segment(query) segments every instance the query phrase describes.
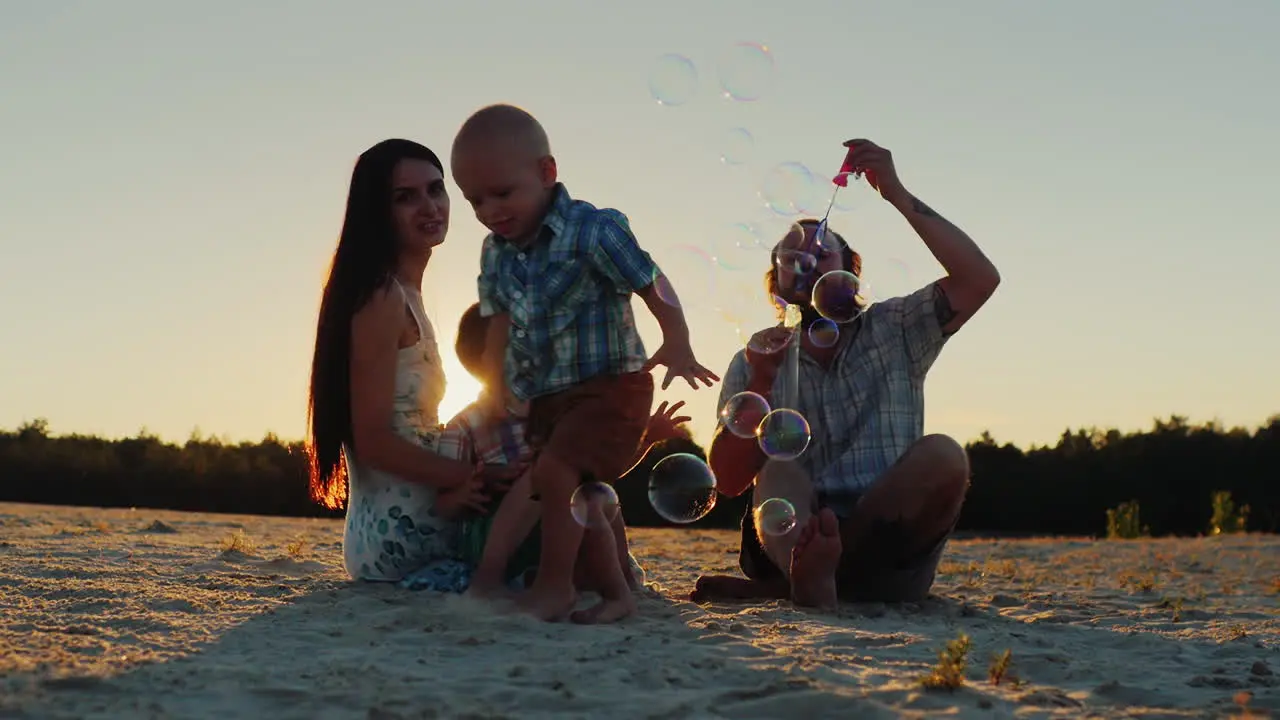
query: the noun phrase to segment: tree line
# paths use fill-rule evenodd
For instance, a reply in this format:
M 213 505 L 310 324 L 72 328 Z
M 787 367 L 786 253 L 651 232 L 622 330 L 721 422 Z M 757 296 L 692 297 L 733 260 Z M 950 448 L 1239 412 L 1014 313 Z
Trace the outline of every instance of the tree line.
M 1210 532 L 1216 526 L 1272 533 L 1280 531 L 1280 414 L 1254 430 L 1227 428 L 1216 422 L 1194 425 L 1181 415 L 1155 421 L 1149 430 L 1134 432 L 1090 428 L 1064 431 L 1056 444 L 1024 448 L 998 442 L 987 433 L 968 443 L 973 481 L 957 530 L 979 533 L 1101 535 L 1193 535 Z M 87 506 L 156 508 L 208 512 L 337 518 L 342 512 L 325 510 L 308 499 L 306 445 L 269 434 L 259 442 L 232 442 L 193 434 L 184 444 L 169 443 L 143 430 L 134 437 L 111 439 L 76 434 L 54 435 L 45 419 L 37 419 L 12 430 L 0 430 L 0 501 Z M 705 457 L 704 449 L 687 436 L 657 444 L 637 467 L 615 485 L 629 526 L 669 526 L 649 505 L 645 479 L 655 462 L 676 451 Z M 721 497 L 713 511 L 691 527 L 736 528 L 748 500 Z

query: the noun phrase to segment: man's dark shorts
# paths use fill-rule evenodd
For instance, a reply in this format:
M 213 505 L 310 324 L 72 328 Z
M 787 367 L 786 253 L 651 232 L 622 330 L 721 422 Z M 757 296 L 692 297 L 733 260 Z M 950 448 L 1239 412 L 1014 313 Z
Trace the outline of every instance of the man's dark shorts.
M 841 600 L 856 602 L 862 601 L 899 602 L 918 601 L 926 598 L 935 578 L 937 567 L 949 535 L 949 531 L 923 545 L 924 551 L 905 555 L 902 548 L 913 545 L 900 522 L 878 522 L 855 548 L 843 553 L 836 573 L 838 592 Z M 770 559 L 760 544 L 753 517 L 754 498 L 746 509 L 741 525 L 740 567 L 748 578 L 763 581 L 783 581 L 787 577 Z M 859 497 L 840 496 L 838 506 L 848 508 L 855 506 Z M 832 499 L 819 496 L 818 507 L 827 507 Z

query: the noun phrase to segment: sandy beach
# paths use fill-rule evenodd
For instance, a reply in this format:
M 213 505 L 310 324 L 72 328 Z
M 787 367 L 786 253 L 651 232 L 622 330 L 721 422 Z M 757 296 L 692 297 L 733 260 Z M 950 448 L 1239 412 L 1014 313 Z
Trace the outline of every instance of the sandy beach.
M 1258 536 L 1105 542 L 1083 539 L 953 541 L 931 600 L 906 606 L 850 605 L 829 616 L 798 611 L 787 603 L 699 606 L 686 599 L 697 573 L 736 570 L 735 532 L 633 529 L 633 549 L 649 574 L 639 616 L 612 627 L 549 625 L 498 613 L 472 600 L 349 582 L 341 569 L 341 524 L 337 521 L 132 510 L 0 504 L 0 718 L 485 718 L 530 717 L 689 718 L 1004 717 L 1280 717 L 1280 537 Z M 948 644 L 965 666 L 938 661 Z

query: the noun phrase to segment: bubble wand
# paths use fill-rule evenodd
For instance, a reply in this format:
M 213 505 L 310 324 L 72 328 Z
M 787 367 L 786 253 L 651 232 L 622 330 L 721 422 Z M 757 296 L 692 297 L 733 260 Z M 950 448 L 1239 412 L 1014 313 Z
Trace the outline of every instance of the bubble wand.
M 785 310 L 783 327 L 792 331 L 792 337 L 787 346 L 782 368 L 783 372 L 783 387 L 780 396 L 781 407 L 794 408 L 798 401 L 800 333 L 802 321 L 802 311 L 798 305 L 788 304 Z M 811 252 L 815 244 L 820 245 L 824 243 L 828 219 L 839 191 L 847 186 L 850 175 L 859 180 L 863 173 L 854 170 L 852 160 L 854 148 L 850 146 L 838 172 L 831 181 L 835 186 L 827 208 L 814 233 L 812 239 L 805 246 L 805 252 Z M 798 286 L 807 285 L 807 280 L 802 277 L 795 280 Z M 868 176 L 868 181 L 874 185 L 873 179 Z
M 853 176 L 856 180 L 862 177 L 862 172 L 853 170 L 852 159 L 854 148 L 850 147 L 843 162 L 837 174 L 833 177 L 832 182 L 835 187 L 833 191 L 827 208 L 814 233 L 813 240 L 806 248 L 811 249 L 813 244 L 820 243 L 824 240 L 829 216 L 837 196 L 842 188 L 847 187 L 849 177 Z
M 821 248 L 825 246 L 829 215 L 840 190 L 848 185 L 848 180 L 851 175 L 856 179 L 861 177 L 862 173 L 854 170 L 852 162 L 853 147 L 848 150 L 837 174 L 832 178 L 832 182 L 835 186 L 825 212 L 818 224 L 810 240 L 804 241 L 802 252 L 812 255 L 816 247 Z M 795 280 L 797 289 L 809 289 L 810 279 L 806 277 L 800 277 Z
M 782 365 L 783 376 L 783 384 L 779 397 L 775 399 L 776 407 L 795 408 L 798 400 L 800 335 L 802 316 L 801 308 L 794 304 L 787 304 L 784 313 L 784 328 L 791 331 L 791 336 L 786 347 Z

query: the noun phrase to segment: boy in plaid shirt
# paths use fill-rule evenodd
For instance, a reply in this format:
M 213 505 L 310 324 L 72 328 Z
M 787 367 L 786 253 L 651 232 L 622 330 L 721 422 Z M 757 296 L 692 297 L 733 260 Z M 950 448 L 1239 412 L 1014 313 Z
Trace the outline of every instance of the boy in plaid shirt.
M 557 179 L 557 168 L 544 127 L 528 113 L 511 105 L 493 105 L 475 112 L 460 128 L 452 147 L 453 177 L 478 219 L 490 232 L 483 242 L 478 290 L 482 316 L 493 318 L 486 338 L 497 383 L 489 400 L 498 414 L 513 406 L 527 406 L 529 437 L 536 454 L 530 481 L 541 499 L 542 548 L 537 577 L 522 605 L 539 619 L 554 620 L 572 612 L 579 573 L 588 571 L 601 586 L 601 604 L 572 617 L 579 622 L 614 622 L 636 611 L 615 551 L 596 534 L 586 534 L 571 513 L 571 497 L 581 487 L 612 482 L 630 467 L 650 418 L 655 384 L 648 372 L 659 364 L 667 366 L 664 390 L 674 377 L 683 377 L 693 388 L 719 379 L 695 359 L 684 314 L 669 284 L 636 239 L 623 213 L 574 199 Z M 663 345 L 648 357 L 636 327 L 631 297 L 639 296 L 662 328 Z M 601 503 L 589 499 L 590 525 L 603 521 Z

